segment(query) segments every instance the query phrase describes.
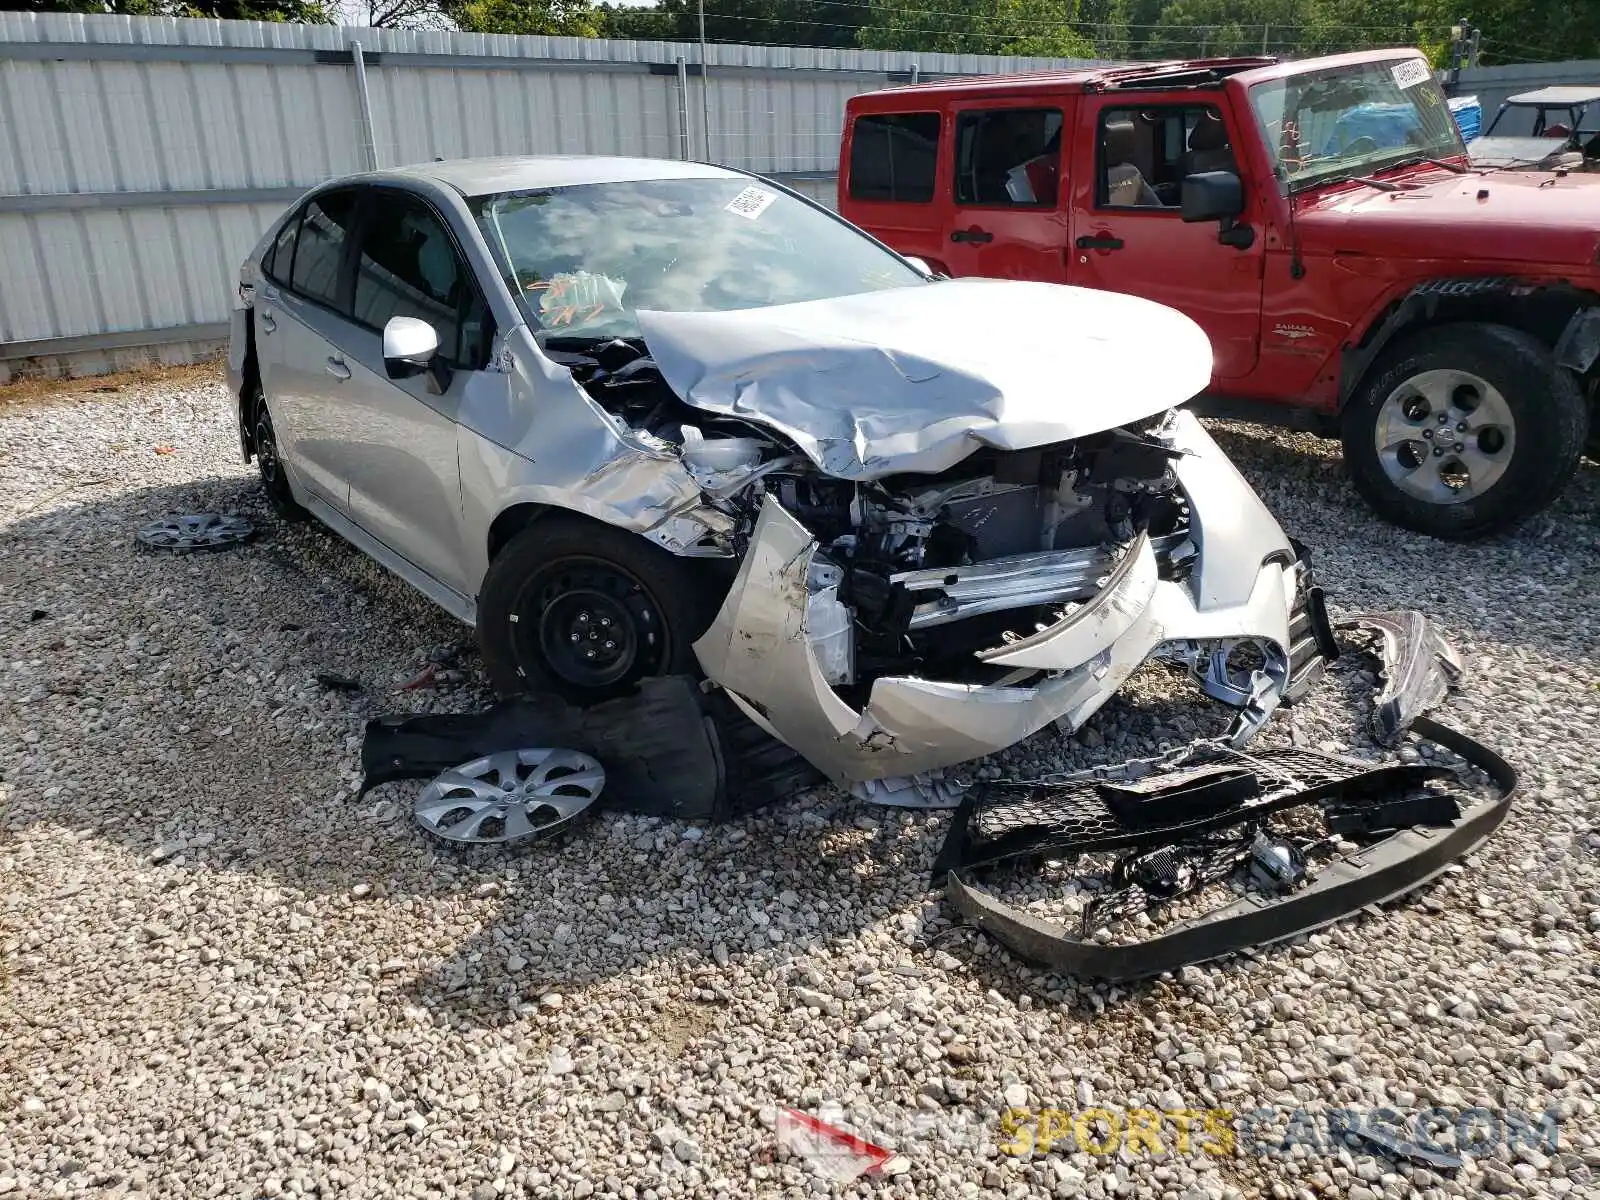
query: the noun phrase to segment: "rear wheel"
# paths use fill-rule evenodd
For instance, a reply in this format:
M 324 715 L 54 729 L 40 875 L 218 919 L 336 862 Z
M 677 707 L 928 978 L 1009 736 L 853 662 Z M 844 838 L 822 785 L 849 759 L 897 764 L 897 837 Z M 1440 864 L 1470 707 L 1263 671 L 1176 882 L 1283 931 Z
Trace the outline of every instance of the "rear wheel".
M 492 563 L 479 594 L 479 634 L 486 669 L 496 692 L 508 696 L 549 688 L 579 703 L 625 694 L 643 677 L 693 672 L 698 668 L 692 645 L 714 618 L 718 597 L 712 563 L 673 556 L 635 534 L 579 518 L 550 516 L 537 520 L 509 542 Z
M 1388 351 L 1373 367 L 1341 417 L 1346 462 L 1357 490 L 1380 515 L 1403 527 L 1446 539 L 1467 540 L 1506 530 L 1547 506 L 1564 488 L 1577 468 L 1588 426 L 1585 401 L 1573 375 L 1556 364 L 1549 349 L 1532 336 L 1504 326 L 1462 323 L 1421 330 Z
M 251 434 L 257 466 L 263 490 L 270 505 L 280 518 L 290 521 L 301 521 L 309 514 L 295 501 L 279 455 L 277 441 L 266 399 L 259 383 L 254 383 L 247 403 L 252 422 Z

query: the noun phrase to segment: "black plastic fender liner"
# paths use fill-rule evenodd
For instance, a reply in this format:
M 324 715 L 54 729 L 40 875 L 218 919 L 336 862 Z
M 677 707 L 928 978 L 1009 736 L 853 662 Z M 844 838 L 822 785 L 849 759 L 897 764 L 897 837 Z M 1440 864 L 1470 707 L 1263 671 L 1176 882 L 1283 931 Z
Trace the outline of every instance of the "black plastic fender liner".
M 579 708 L 548 692 L 508 701 L 478 713 L 380 717 L 367 723 L 362 749 L 363 793 L 381 784 L 404 779 L 431 778 L 454 766 L 499 750 L 562 746 L 591 755 L 603 764 L 608 779 L 600 806 L 673 819 L 723 820 L 824 783 L 822 775 L 799 755 L 755 726 L 720 692 L 707 693 L 689 675 L 644 678 L 634 694 Z
M 1061 926 L 1040 920 L 993 897 L 951 869 L 946 878 L 946 896 L 959 914 L 1029 961 L 1074 975 L 1116 982 L 1141 978 L 1312 932 L 1372 905 L 1390 901 L 1429 881 L 1458 859 L 1480 846 L 1507 818 L 1517 786 L 1517 773 L 1501 756 L 1466 735 L 1426 717 L 1416 717 L 1411 731 L 1452 751 L 1489 775 L 1499 795 L 1464 808 L 1459 819 L 1445 827 L 1403 829 L 1376 843 L 1328 861 L 1304 888 L 1275 898 L 1254 894 L 1143 942 L 1105 945 L 1075 937 Z

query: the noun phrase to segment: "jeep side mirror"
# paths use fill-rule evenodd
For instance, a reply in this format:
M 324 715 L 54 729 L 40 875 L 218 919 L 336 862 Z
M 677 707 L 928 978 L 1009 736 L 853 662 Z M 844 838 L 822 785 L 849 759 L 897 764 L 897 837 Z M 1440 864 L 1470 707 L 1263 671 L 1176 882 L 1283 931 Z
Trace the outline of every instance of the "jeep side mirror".
M 428 322 L 412 317 L 397 316 L 389 319 L 382 333 L 382 350 L 386 375 L 393 381 L 427 373 L 431 387 L 440 394 L 449 386 L 449 368 L 438 356 L 439 344 L 437 332 Z
M 1181 217 L 1184 222 L 1198 222 L 1216 220 L 1220 223 L 1219 243 L 1244 251 L 1254 244 L 1255 232 L 1250 226 L 1238 224 L 1238 219 L 1245 207 L 1241 182 L 1238 175 L 1231 171 L 1215 171 L 1192 174 L 1184 179 L 1181 186 Z
M 1230 171 L 1213 171 L 1191 174 L 1183 179 L 1181 187 L 1181 215 L 1183 221 L 1192 223 L 1213 220 L 1232 220 L 1244 212 L 1244 201 L 1241 182 L 1237 174 Z

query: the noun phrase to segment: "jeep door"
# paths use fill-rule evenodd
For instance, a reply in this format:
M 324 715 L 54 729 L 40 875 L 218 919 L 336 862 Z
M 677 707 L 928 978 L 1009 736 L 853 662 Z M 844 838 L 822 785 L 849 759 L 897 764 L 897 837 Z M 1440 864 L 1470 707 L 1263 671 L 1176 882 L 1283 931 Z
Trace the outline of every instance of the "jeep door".
M 954 275 L 1066 283 L 1068 276 L 1068 221 L 1061 168 L 1070 133 L 1074 96 L 1042 94 L 1018 98 L 963 101 L 955 110 L 942 256 Z
M 1202 172 L 1239 170 L 1234 151 L 1243 136 L 1222 95 L 1213 93 L 1155 96 L 1114 92 L 1083 96 L 1082 130 L 1073 151 L 1071 177 L 1071 283 L 1137 295 L 1175 307 L 1199 323 L 1213 342 L 1215 380 L 1235 380 L 1251 374 L 1259 358 L 1264 256 L 1262 201 L 1245 183 L 1245 210 L 1236 223 L 1252 232 L 1223 241 L 1219 221 L 1184 223 L 1180 209 L 1183 177 Z

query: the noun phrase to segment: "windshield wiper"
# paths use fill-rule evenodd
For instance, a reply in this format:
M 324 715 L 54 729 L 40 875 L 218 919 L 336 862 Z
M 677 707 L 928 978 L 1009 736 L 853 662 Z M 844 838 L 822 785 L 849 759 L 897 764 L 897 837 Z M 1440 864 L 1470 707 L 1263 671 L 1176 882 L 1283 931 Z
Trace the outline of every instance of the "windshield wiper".
M 1404 158 L 1384 168 L 1386 170 L 1415 165 L 1426 164 L 1434 166 L 1455 174 L 1462 174 L 1469 173 L 1469 168 L 1456 163 L 1425 155 L 1417 155 Z
M 1347 179 L 1351 182 L 1366 185 L 1382 192 L 1394 192 L 1403 190 L 1400 185 L 1368 177 L 1352 176 Z

